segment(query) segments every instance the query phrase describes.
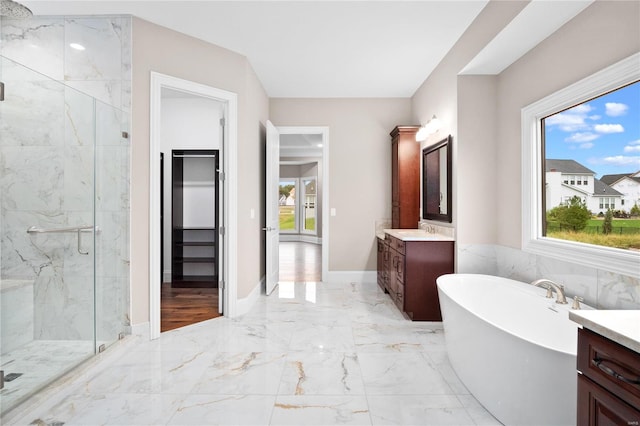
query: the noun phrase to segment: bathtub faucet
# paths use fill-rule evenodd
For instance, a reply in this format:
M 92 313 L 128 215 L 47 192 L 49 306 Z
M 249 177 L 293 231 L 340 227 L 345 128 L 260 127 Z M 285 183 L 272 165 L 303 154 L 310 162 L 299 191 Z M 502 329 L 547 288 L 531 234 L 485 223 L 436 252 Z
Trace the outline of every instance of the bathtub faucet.
M 556 291 L 556 303 L 561 304 L 568 304 L 564 292 L 564 286 L 557 284 L 551 280 L 545 279 L 539 279 L 532 282 L 531 285 L 536 286 L 540 286 L 546 288 L 550 291 L 552 289 Z M 548 296 L 546 297 L 550 297 L 550 292 L 547 292 Z

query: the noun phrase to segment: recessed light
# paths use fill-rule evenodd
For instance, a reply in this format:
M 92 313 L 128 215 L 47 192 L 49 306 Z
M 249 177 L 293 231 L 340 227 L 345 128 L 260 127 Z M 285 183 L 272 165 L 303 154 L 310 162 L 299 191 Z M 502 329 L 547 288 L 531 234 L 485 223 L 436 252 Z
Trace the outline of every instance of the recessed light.
M 323 147 L 323 144 L 322 143 L 318 143 L 317 146 L 319 148 Z
M 84 51 L 85 49 L 86 48 L 82 45 L 77 43 L 70 43 L 69 46 L 74 49 L 81 51 Z

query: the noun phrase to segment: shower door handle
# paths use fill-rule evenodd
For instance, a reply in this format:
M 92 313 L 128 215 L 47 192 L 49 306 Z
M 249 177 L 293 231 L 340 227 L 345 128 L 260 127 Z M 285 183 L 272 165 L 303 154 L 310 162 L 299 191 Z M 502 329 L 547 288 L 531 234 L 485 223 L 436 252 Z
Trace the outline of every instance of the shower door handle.
M 81 239 L 82 232 L 89 232 L 93 231 L 99 234 L 100 230 L 97 226 L 91 225 L 79 225 L 81 226 L 58 228 L 49 229 L 45 229 L 35 226 L 33 226 L 27 229 L 27 233 L 56 233 L 75 232 L 77 235 L 77 250 L 79 254 L 83 255 L 87 255 L 90 253 L 82 250 L 82 237 Z
M 88 251 L 84 252 L 81 248 L 81 241 L 82 229 L 78 229 L 77 232 L 77 250 L 79 254 L 84 255 L 88 255 L 89 253 Z

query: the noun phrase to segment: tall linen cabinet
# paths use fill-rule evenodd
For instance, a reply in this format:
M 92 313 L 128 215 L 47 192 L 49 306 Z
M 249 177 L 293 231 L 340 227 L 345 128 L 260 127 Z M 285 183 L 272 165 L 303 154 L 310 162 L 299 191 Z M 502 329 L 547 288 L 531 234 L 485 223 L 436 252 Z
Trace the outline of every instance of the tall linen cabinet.
M 418 227 L 419 217 L 420 187 L 420 144 L 414 139 L 420 126 L 396 126 L 390 134 L 392 139 L 392 229 L 412 229 Z

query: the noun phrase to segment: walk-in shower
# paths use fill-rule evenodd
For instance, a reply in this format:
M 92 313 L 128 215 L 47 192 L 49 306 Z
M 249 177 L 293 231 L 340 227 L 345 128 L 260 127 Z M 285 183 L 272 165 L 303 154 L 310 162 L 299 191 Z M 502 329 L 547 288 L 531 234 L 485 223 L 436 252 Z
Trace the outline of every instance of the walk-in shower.
M 71 87 L 63 81 L 53 79 L 7 57 L 0 55 L 0 79 L 4 84 L 4 100 L 0 101 L 0 368 L 0 407 L 3 414 L 85 360 L 106 348 L 124 334 L 128 323 L 129 287 L 129 164 L 128 113 Z

